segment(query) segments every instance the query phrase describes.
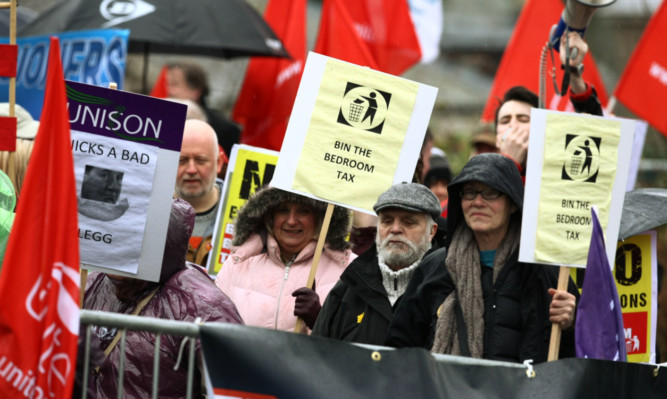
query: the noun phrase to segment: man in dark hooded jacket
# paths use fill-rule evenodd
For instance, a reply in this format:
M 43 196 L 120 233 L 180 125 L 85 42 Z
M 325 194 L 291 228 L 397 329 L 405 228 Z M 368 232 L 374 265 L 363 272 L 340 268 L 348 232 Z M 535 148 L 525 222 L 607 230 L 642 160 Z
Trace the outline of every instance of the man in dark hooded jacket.
M 235 305 L 213 282 L 203 269 L 185 260 L 189 238 L 193 228 L 195 212 L 189 203 L 181 199 L 173 199 L 159 283 L 100 273 L 92 273 L 88 276 L 83 308 L 102 311 L 193 322 L 198 318 L 203 322 L 223 322 L 244 324 Z M 151 396 L 155 337 L 153 333 L 129 330 L 126 339 L 124 381 L 124 398 L 146 398 Z M 110 351 L 89 379 L 94 398 L 116 398 L 120 361 L 120 346 L 112 342 L 119 331 L 115 328 L 96 326 L 92 331 L 99 339 L 101 349 Z M 158 398 L 185 398 L 187 377 L 187 360 L 181 360 L 180 366 L 175 370 L 183 337 L 166 335 L 160 341 L 161 349 L 159 387 Z M 201 371 L 196 367 L 193 383 L 193 397 L 200 397 L 202 392 Z M 201 365 L 201 344 L 197 342 L 197 365 Z
M 411 277 L 425 253 L 437 246 L 436 234 L 441 208 L 438 199 L 426 186 L 415 183 L 395 185 L 380 195 L 374 209 L 378 216 L 376 243 L 350 264 L 342 274 L 339 280 L 327 297 L 315 323 L 313 334 L 342 340 L 369 344 L 382 345 L 394 311 Z
M 448 187 L 449 197 L 448 228 L 445 248 L 437 250 L 425 257 L 412 279 L 394 316 L 386 341 L 386 345 L 398 347 L 425 347 L 433 352 L 515 362 L 531 359 L 536 362 L 546 362 L 552 323 L 559 323 L 563 329 L 560 350 L 561 357 L 574 356 L 574 312 L 579 292 L 570 278 L 568 291 L 553 290 L 558 280 L 558 267 L 518 262 L 518 258 L 523 197 L 523 183 L 514 162 L 499 154 L 487 153 L 473 157 Z M 484 241 L 492 235 L 494 240 Z

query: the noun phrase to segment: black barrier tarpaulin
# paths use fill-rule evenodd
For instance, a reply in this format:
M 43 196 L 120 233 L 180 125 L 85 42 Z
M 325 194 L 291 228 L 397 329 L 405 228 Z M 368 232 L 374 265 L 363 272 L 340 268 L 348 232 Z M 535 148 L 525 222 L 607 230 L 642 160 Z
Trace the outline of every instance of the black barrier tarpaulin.
M 525 365 L 431 354 L 426 350 L 417 348 L 397 349 L 361 346 L 333 340 L 253 327 L 207 323 L 200 330 L 203 354 L 216 397 L 268 399 L 273 398 L 361 398 L 365 399 L 410 398 L 613 398 L 667 398 L 667 367 L 586 359 L 568 359 L 534 365 L 534 378 L 529 378 Z

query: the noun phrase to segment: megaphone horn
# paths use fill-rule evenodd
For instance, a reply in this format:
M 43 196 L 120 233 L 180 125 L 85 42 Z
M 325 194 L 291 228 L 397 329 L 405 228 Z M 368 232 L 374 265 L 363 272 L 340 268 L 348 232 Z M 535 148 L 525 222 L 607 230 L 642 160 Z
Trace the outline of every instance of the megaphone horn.
M 565 31 L 576 31 L 583 37 L 588 26 L 592 18 L 593 14 L 598 8 L 610 5 L 617 0 L 566 0 L 565 8 L 557 25 L 552 28 L 550 36 L 550 42 L 554 49 L 559 50 L 560 40 Z

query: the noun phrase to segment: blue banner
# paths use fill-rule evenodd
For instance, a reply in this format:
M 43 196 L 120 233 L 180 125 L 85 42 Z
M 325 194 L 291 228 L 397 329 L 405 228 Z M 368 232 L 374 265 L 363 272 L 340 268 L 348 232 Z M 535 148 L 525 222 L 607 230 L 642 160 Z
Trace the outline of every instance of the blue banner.
M 107 87 L 110 82 L 116 82 L 119 90 L 123 89 L 128 44 L 129 30 L 117 30 L 96 30 L 69 32 L 54 35 L 60 38 L 60 42 L 64 79 L 98 86 Z M 40 118 L 43 102 L 49 46 L 49 36 L 36 36 L 17 39 L 18 53 L 16 84 L 16 102 L 25 108 L 36 120 Z M 9 98 L 9 78 L 0 78 L 0 102 L 7 102 Z M 8 43 L 8 38 L 0 38 L 0 43 Z

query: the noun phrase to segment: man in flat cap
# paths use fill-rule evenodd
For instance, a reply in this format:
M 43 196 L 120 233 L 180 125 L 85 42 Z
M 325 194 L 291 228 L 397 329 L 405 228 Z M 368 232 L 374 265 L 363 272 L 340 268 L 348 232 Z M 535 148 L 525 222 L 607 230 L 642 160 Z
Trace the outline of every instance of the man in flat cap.
M 349 265 L 327 297 L 314 325 L 313 334 L 347 341 L 378 345 L 384 345 L 385 337 L 396 306 L 416 268 L 425 254 L 437 246 L 434 238 L 439 230 L 436 222 L 441 214 L 440 203 L 435 195 L 425 186 L 417 183 L 404 183 L 395 185 L 380 195 L 373 209 L 378 214 L 377 230 L 375 244 Z

